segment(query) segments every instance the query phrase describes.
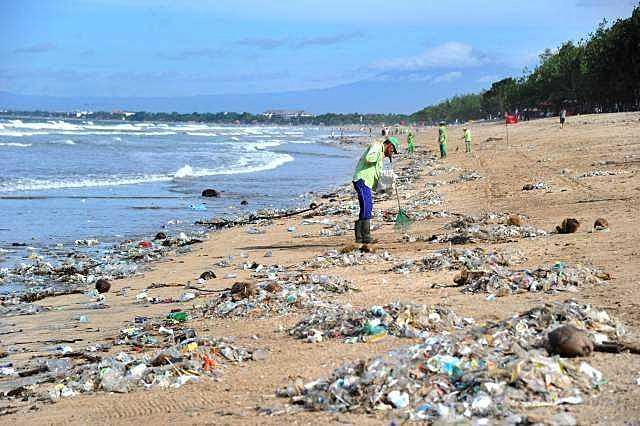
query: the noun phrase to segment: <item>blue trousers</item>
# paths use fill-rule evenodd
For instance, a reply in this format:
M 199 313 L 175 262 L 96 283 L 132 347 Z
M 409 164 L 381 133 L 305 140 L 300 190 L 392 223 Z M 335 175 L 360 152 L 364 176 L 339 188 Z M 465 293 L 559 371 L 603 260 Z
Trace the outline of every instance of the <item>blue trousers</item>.
M 368 220 L 372 218 L 372 211 L 373 207 L 372 194 L 371 188 L 367 187 L 362 179 L 353 182 L 354 187 L 357 193 L 360 208 L 359 217 L 360 220 Z

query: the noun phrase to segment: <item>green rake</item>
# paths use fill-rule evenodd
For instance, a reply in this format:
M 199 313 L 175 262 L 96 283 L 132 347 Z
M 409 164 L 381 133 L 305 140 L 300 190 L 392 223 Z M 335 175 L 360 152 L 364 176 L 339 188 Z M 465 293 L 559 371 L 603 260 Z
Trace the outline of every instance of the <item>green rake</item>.
M 406 232 L 413 222 L 413 221 L 408 215 L 401 207 L 398 192 L 397 185 L 393 185 L 395 186 L 395 190 L 398 206 L 398 213 L 396 217 L 395 226 L 395 230 L 401 232 Z

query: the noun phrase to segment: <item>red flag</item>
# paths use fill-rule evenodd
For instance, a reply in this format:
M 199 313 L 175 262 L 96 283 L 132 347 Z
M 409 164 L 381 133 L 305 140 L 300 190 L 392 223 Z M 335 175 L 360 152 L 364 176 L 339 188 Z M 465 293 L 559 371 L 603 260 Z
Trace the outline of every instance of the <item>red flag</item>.
M 505 118 L 505 123 L 508 124 L 516 124 L 518 121 L 517 116 L 513 115 L 506 115 Z

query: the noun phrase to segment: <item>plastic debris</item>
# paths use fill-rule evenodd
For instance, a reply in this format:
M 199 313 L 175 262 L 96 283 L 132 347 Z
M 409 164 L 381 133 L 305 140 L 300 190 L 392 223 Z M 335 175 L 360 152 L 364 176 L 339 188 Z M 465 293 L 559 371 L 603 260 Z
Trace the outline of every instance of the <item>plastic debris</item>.
M 549 187 L 547 183 L 543 182 L 536 182 L 538 183 L 530 184 L 525 184 L 522 189 L 524 191 L 537 190 L 548 189 Z
M 586 285 L 600 285 L 610 278 L 609 274 L 598 269 L 581 266 L 569 267 L 560 261 L 549 267 L 545 268 L 541 267 L 533 269 L 511 270 L 498 265 L 488 265 L 482 269 L 472 270 L 464 270 L 455 280 L 463 292 L 478 293 L 489 293 L 501 296 L 522 292 L 549 292 L 564 291 L 575 292 Z
M 377 305 L 369 309 L 354 310 L 351 306 L 347 305 L 342 306 L 338 305 L 320 307 L 300 321 L 289 330 L 289 334 L 314 343 L 322 340 L 339 338 L 349 343 L 355 343 L 361 341 L 370 341 L 388 334 L 398 337 L 425 337 L 435 332 L 445 331 L 468 324 L 467 320 L 460 318 L 448 308 L 438 305 L 432 306 L 405 304 L 400 302 L 396 302 L 382 307 Z
M 345 293 L 352 290 L 351 283 L 341 277 L 318 274 L 308 274 L 296 271 L 289 272 L 278 266 L 271 266 L 256 274 L 257 283 L 236 283 L 253 288 L 250 292 L 237 292 L 233 287 L 220 293 L 216 297 L 209 300 L 205 306 L 201 307 L 203 316 L 214 316 L 225 317 L 250 315 L 260 317 L 285 314 L 289 311 L 314 307 L 324 303 L 326 295 Z
M 580 324 L 591 333 L 606 333 L 609 339 L 616 339 L 624 328 L 603 312 L 573 301 L 562 303 L 552 303 L 538 307 L 503 321 L 480 326 L 471 325 L 451 333 L 440 333 L 426 337 L 421 344 L 400 348 L 380 357 L 348 363 L 337 369 L 327 378 L 293 385 L 276 391 L 277 395 L 291 398 L 292 402 L 310 410 L 341 411 L 361 411 L 394 410 L 394 416 L 407 420 L 434 422 L 438 420 L 465 422 L 479 421 L 483 419 L 499 419 L 518 424 L 527 418 L 526 410 L 531 407 L 556 407 L 562 404 L 581 404 L 586 396 L 596 392 L 604 384 L 602 374 L 584 361 L 578 362 L 548 355 L 544 349 L 544 340 L 549 330 L 566 323 Z
M 361 251 L 358 247 L 354 250 L 343 252 L 334 249 L 326 251 L 324 254 L 303 262 L 300 266 L 302 268 L 307 268 L 320 269 L 338 266 L 344 267 L 348 266 L 370 264 L 376 264 L 393 261 L 394 257 L 387 251 L 382 251 L 378 253 L 368 253 Z
M 473 249 L 444 249 L 433 251 L 428 255 L 418 260 L 407 260 L 395 265 L 392 269 L 395 273 L 407 274 L 410 272 L 423 272 L 430 271 L 462 269 L 464 268 L 473 270 L 491 265 L 495 265 L 508 266 L 524 262 L 524 256 L 518 250 L 504 251 L 491 251 L 478 247 Z
M 532 227 L 527 225 L 519 226 L 508 219 L 513 215 L 509 213 L 487 213 L 478 217 L 474 216 L 463 216 L 445 225 L 445 229 L 452 231 L 440 235 L 422 236 L 404 235 L 404 240 L 409 242 L 424 241 L 435 243 L 443 243 L 450 242 L 453 244 L 463 244 L 483 242 L 500 242 L 511 241 L 517 238 L 533 238 L 547 235 L 546 231 Z

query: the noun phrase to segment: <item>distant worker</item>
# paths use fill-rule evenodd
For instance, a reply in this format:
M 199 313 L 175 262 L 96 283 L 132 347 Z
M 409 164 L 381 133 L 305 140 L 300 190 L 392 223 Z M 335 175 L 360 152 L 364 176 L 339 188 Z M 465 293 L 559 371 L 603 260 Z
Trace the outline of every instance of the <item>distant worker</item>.
M 410 155 L 411 154 L 414 152 L 414 136 L 411 130 L 408 131 L 407 140 L 407 151 Z
M 438 131 L 439 135 L 438 137 L 440 152 L 441 159 L 446 159 L 447 155 L 447 141 L 448 141 L 446 124 L 444 121 L 440 122 Z
M 356 242 L 361 243 L 370 244 L 375 242 L 372 237 L 370 223 L 372 216 L 373 203 L 372 194 L 372 190 L 377 187 L 381 175 L 383 159 L 387 156 L 391 162 L 393 154 L 397 153 L 398 144 L 396 137 L 391 137 L 381 142 L 378 140 L 372 142 L 370 146 L 366 148 L 357 165 L 352 181 L 357 194 L 359 205 L 359 218 L 354 225 Z
M 465 142 L 465 147 L 466 153 L 471 153 L 472 136 L 470 131 L 467 127 L 463 127 L 463 138 Z
M 562 127 L 563 129 L 566 118 L 566 109 L 563 108 L 560 112 L 560 119 L 561 129 Z

